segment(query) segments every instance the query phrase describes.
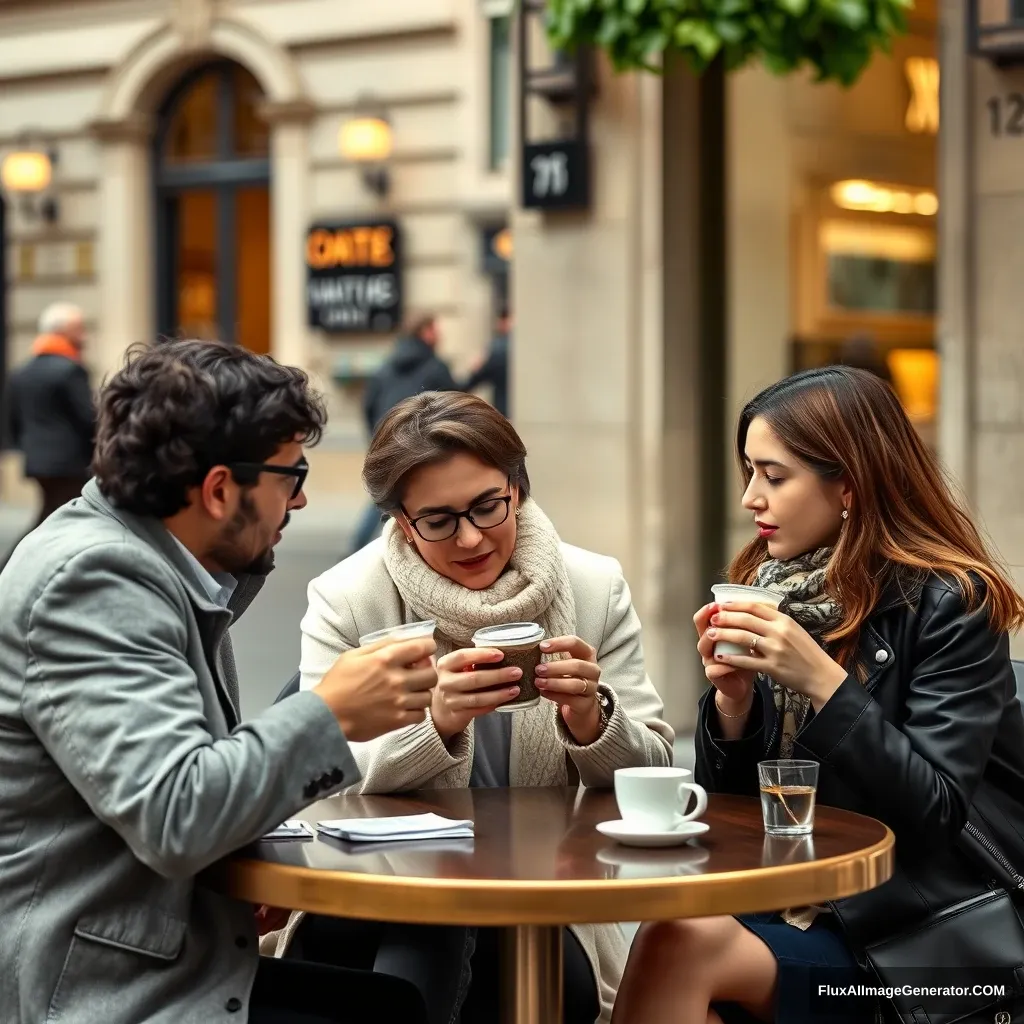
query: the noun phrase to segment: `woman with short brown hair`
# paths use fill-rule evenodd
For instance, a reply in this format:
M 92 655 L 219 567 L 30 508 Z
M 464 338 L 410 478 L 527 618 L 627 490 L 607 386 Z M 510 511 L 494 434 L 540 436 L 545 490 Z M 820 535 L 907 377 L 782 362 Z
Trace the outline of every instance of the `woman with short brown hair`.
M 400 403 L 380 422 L 364 463 L 364 481 L 376 505 L 392 517 L 381 538 L 311 582 L 302 631 L 301 685 L 314 687 L 342 650 L 357 646 L 361 635 L 406 622 L 435 619 L 438 679 L 427 721 L 371 742 L 350 744 L 363 777 L 355 791 L 379 793 L 434 787 L 611 785 L 617 767 L 671 765 L 673 732 L 662 719 L 663 703 L 645 672 L 640 627 L 621 568 L 615 560 L 564 543 L 530 494 L 525 447 L 509 421 L 481 399 L 464 393 L 424 393 Z M 566 939 L 565 1019 L 573 1024 L 608 1019 L 626 949 L 618 925 L 574 926 Z M 544 629 L 543 662 L 536 672 L 540 703 L 512 714 L 493 712 L 519 695 L 520 668 L 488 668 L 502 660 L 502 651 L 472 646 L 473 633 L 485 626 L 533 622 Z M 488 1017 L 501 986 L 487 992 L 488 967 L 478 947 L 464 1020 Z M 458 1009 L 460 973 L 455 971 L 448 991 L 427 997 L 432 1021 L 448 1021 Z M 436 953 L 458 929 L 428 929 L 418 946 L 424 958 Z M 414 981 L 427 973 L 435 993 L 443 971 L 422 971 L 423 958 L 405 971 Z M 406 943 L 414 929 L 399 925 Z

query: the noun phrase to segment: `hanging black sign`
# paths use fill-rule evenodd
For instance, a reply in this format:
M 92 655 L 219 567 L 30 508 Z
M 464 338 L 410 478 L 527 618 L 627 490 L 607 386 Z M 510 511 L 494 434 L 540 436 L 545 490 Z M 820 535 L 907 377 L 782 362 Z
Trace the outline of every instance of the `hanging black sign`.
M 346 222 L 317 222 L 310 227 L 306 242 L 308 324 L 331 333 L 389 333 L 400 329 L 402 317 L 402 258 L 400 230 L 396 222 L 385 220 Z
M 579 209 L 589 206 L 590 193 L 588 157 L 586 144 L 580 140 L 569 139 L 556 142 L 528 143 L 522 146 L 522 204 L 524 208 L 559 209 Z

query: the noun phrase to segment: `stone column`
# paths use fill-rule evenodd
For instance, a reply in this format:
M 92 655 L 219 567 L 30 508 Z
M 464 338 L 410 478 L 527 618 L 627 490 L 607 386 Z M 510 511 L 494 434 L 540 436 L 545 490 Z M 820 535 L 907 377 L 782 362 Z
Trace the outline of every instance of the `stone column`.
M 1024 135 L 1020 127 L 1020 94 L 1024 93 L 1024 67 L 998 67 L 986 60 L 968 56 L 962 8 L 953 0 L 943 4 L 940 252 L 942 311 L 941 349 L 943 382 L 940 415 L 941 453 L 965 489 L 976 521 L 998 554 L 1010 566 L 1019 587 L 1024 588 L 1024 372 L 1024 319 L 1020 314 L 1020 284 L 1024 255 Z M 1013 642 L 1014 657 L 1024 657 L 1024 638 L 1018 636 Z
M 740 479 L 734 452 L 734 429 L 741 409 L 758 391 L 785 376 L 789 369 L 789 337 L 791 330 L 791 264 L 792 170 L 786 103 L 787 82 L 756 66 L 730 75 L 727 81 L 728 208 L 728 408 L 723 469 L 729 483 L 727 498 L 729 530 L 725 545 L 730 558 L 753 536 L 751 516 L 741 508 Z
M 512 217 L 516 248 L 512 285 L 516 324 L 512 372 L 513 418 L 527 445 L 534 494 L 566 541 L 615 557 L 622 565 L 644 627 L 644 647 L 650 673 L 665 701 L 667 718 L 680 729 L 691 725 L 699 681 L 692 626 L 700 545 L 697 394 L 696 351 L 695 134 L 695 82 L 684 76 L 616 76 L 602 60 L 591 119 L 592 203 L 589 211 L 545 214 L 517 209 Z
M 135 342 L 153 341 L 155 328 L 154 257 L 154 234 L 152 221 L 150 148 L 152 121 L 143 115 L 132 115 L 124 120 L 95 122 L 91 127 L 101 150 L 98 223 L 98 278 L 100 299 L 97 335 L 90 342 L 88 361 L 97 374 L 97 383 L 121 365 L 125 349 Z
M 271 353 L 280 363 L 305 367 L 309 365 L 311 346 L 306 310 L 306 277 L 303 245 L 309 218 L 310 176 L 308 145 L 309 124 L 316 111 L 312 103 L 302 100 L 284 103 L 266 103 L 261 112 L 271 125 L 271 249 L 272 323 Z
M 968 52 L 967 22 L 961 0 L 942 0 L 939 39 L 941 121 L 938 139 L 938 191 L 941 203 L 938 224 L 939 253 L 938 270 L 938 346 L 941 362 L 938 420 L 938 453 L 968 499 L 974 500 L 975 487 L 971 431 L 974 391 L 972 349 L 973 323 L 972 272 L 974 201 L 971 195 L 973 152 L 970 116 L 974 111 L 974 72 Z

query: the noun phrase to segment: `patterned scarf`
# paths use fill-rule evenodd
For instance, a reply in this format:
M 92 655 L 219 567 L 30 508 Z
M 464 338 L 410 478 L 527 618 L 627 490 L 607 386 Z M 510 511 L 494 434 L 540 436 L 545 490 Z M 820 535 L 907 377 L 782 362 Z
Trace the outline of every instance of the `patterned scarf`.
M 810 634 L 823 647 L 822 638 L 842 621 L 843 610 L 825 591 L 825 576 L 832 549 L 826 547 L 790 560 L 768 559 L 759 567 L 754 585 L 782 595 L 780 610 L 790 616 Z M 791 757 L 795 737 L 804 723 L 810 706 L 809 698 L 770 680 L 777 710 L 782 721 L 782 735 L 778 757 L 785 759 Z

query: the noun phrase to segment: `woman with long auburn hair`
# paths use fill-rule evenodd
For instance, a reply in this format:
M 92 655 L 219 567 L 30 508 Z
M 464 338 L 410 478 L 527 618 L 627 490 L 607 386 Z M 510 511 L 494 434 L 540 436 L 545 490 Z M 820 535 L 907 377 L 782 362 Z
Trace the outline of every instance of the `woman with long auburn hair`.
M 896 836 L 896 870 L 887 884 L 852 898 L 779 912 L 645 924 L 633 945 L 615 1008 L 613 1024 L 698 1024 L 747 1021 L 873 1020 L 876 1002 L 814 1003 L 811 969 L 837 968 L 836 977 L 879 984 L 873 970 L 896 953 L 917 967 L 937 967 L 946 947 L 914 945 L 923 923 L 994 888 L 1024 886 L 1024 720 L 1010 661 L 1008 634 L 1024 625 L 1024 601 L 945 482 L 939 464 L 908 420 L 890 386 L 867 371 L 833 366 L 792 375 L 759 393 L 742 411 L 735 440 L 745 487 L 742 504 L 752 515 L 757 534 L 728 567 L 729 581 L 765 588 L 781 596 L 780 606 L 740 601 L 704 606 L 693 616 L 709 688 L 699 702 L 695 777 L 711 792 L 757 795 L 759 761 L 790 758 L 818 762 L 817 802 L 869 815 L 885 822 Z M 946 964 L 991 962 L 970 954 L 995 925 L 958 911 Z M 1024 947 L 1024 928 L 1008 899 L 1004 934 Z M 744 655 L 715 654 L 718 640 L 746 647 Z M 1004 873 L 987 870 L 994 857 Z

